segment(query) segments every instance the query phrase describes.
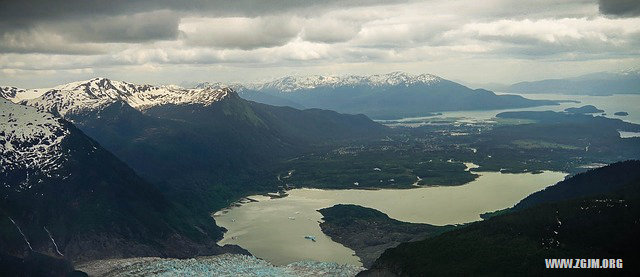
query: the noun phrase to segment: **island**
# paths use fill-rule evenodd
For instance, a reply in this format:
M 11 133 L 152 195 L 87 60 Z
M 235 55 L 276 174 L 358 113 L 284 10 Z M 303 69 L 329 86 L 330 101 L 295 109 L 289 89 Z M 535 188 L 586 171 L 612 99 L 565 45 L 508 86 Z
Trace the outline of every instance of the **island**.
M 334 206 L 318 210 L 323 216 L 324 222 L 320 223 L 321 230 L 333 240 L 346 246 L 354 250 L 356 254 L 361 260 L 363 266 L 369 268 L 378 257 L 387 249 L 398 246 L 400 243 L 420 240 L 440 234 L 456 227 L 452 225 L 438 226 L 433 225 L 403 222 L 390 218 L 385 214 L 377 210 L 356 205 L 346 204 L 339 204 Z
M 587 105 L 577 108 L 574 107 L 565 109 L 564 111 L 569 113 L 580 114 L 584 114 L 603 113 L 604 111 L 605 110 L 601 110 L 592 105 Z

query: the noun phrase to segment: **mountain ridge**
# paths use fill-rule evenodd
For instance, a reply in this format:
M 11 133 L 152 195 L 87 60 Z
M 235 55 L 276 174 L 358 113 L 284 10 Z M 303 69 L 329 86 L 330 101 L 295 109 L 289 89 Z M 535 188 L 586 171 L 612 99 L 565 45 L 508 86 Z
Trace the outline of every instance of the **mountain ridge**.
M 274 105 L 295 105 L 310 108 L 316 108 L 332 110 L 342 113 L 363 114 L 376 119 L 389 119 L 432 115 L 435 112 L 469 110 L 481 110 L 515 108 L 549 105 L 557 105 L 556 101 L 542 100 L 533 100 L 515 95 L 497 95 L 490 91 L 482 89 L 471 89 L 458 83 L 430 74 L 415 75 L 402 72 L 391 72 L 393 73 L 364 76 L 355 75 L 335 76 L 323 76 L 319 75 L 303 76 L 287 76 L 268 82 L 245 85 L 241 91 L 241 95 L 249 100 Z
M 416 84 L 434 84 L 445 79 L 431 74 L 424 74 L 414 75 L 399 71 L 384 74 L 377 74 L 365 76 L 363 75 L 344 75 L 340 76 L 326 75 L 288 76 L 282 77 L 269 82 L 249 84 L 245 86 L 247 89 L 258 90 L 276 90 L 282 92 L 294 92 L 300 90 L 304 90 L 313 89 L 321 87 L 359 86 L 379 87 L 386 85 L 403 85 L 408 86 Z
M 0 98 L 0 178 L 2 182 L 0 189 L 0 255 L 27 258 L 35 252 L 55 257 L 78 261 L 100 258 L 140 256 L 145 255 L 183 257 L 206 254 L 216 254 L 228 251 L 246 253 L 235 247 L 220 248 L 215 243 L 222 235 L 222 230 L 216 227 L 208 213 L 195 214 L 186 212 L 185 208 L 168 200 L 157 188 L 141 178 L 129 167 L 69 122 L 33 108 L 12 103 Z
M 554 93 L 583 95 L 609 95 L 617 93 L 630 94 L 636 94 L 640 93 L 640 69 L 628 69 L 615 72 L 596 72 L 569 78 L 549 79 L 516 83 L 511 85 L 506 88 L 506 92 L 519 93 Z
M 158 188 L 165 197 L 195 214 L 206 214 L 225 207 L 249 192 L 266 192 L 278 189 L 278 183 L 271 170 L 283 161 L 330 143 L 384 135 L 389 129 L 363 115 L 351 115 L 317 109 L 299 110 L 288 107 L 277 107 L 245 100 L 230 88 L 209 88 L 191 89 L 138 85 L 98 78 L 59 86 L 48 90 L 36 98 L 17 101 L 21 104 L 57 114 L 77 127 L 133 169 L 135 173 Z
M 213 89 L 209 88 L 191 89 L 186 89 L 176 86 L 166 86 L 138 85 L 121 81 L 116 81 L 105 78 L 95 78 L 87 80 L 69 83 L 50 88 L 25 90 L 13 87 L 4 87 L 0 88 L 2 96 L 14 102 L 36 107 L 41 110 L 64 116 L 68 113 L 80 113 L 100 109 L 117 101 L 122 101 L 139 110 L 144 110 L 155 106 L 169 104 L 197 104 L 210 105 L 215 102 L 222 100 L 235 92 L 228 88 L 221 88 Z
M 22 89 L 14 87 L 0 87 L 0 95 L 14 102 L 37 107 L 55 114 L 76 113 L 99 109 L 118 100 L 124 101 L 138 110 L 144 110 L 157 106 L 169 104 L 200 104 L 209 105 L 231 94 L 237 94 L 247 100 L 277 106 L 288 106 L 301 109 L 310 108 L 328 109 L 342 113 L 361 114 L 380 119 L 431 115 L 433 112 L 467 110 L 517 108 L 558 104 L 548 100 L 532 100 L 514 95 L 498 95 L 485 89 L 471 89 L 458 83 L 430 74 L 413 74 L 397 71 L 385 74 L 329 76 L 318 75 L 300 76 L 286 76 L 268 82 L 243 84 L 235 83 L 206 82 L 197 84 L 194 88 L 183 88 L 173 85 L 156 86 L 150 85 L 140 85 L 103 78 L 97 78 L 60 85 L 52 88 L 38 89 Z

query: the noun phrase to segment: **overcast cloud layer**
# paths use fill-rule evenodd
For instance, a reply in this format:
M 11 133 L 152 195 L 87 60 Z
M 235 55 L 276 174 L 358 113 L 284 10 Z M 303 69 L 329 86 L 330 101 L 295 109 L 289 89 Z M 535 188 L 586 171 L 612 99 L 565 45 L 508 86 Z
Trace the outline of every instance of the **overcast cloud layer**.
M 48 1 L 0 1 L 0 85 L 39 87 L 99 76 L 141 83 L 190 83 L 200 81 L 248 82 L 268 79 L 290 74 L 361 74 L 384 73 L 398 70 L 416 73 L 430 73 L 469 83 L 508 83 L 526 80 L 563 77 L 598 71 L 611 71 L 640 66 L 640 0 L 547 0 L 529 1 L 507 0 L 464 1 L 456 0 L 400 1 L 355 0 L 349 1 L 288 1 L 284 0 L 186 1 L 90 1 L 86 0 Z

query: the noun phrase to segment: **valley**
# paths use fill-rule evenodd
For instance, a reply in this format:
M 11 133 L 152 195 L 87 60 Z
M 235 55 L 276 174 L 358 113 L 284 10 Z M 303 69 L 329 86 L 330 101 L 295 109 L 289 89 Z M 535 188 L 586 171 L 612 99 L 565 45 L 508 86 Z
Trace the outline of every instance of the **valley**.
M 640 0 L 457 1 L 437 0 L 385 1 L 372 0 L 320 1 L 263 0 L 106 1 L 102 0 L 0 1 L 0 277 L 161 277 L 188 276 L 263 277 L 546 276 L 565 275 L 640 276 L 640 76 Z
M 436 218 L 422 217 L 434 210 L 449 220 L 456 217 L 452 214 L 441 212 L 449 207 L 455 207 L 454 211 L 460 211 L 464 205 L 451 199 L 473 199 L 466 202 L 484 203 L 481 192 L 468 189 L 475 183 L 484 184 L 489 176 L 495 176 L 490 183 L 494 184 L 503 182 L 509 186 L 492 189 L 482 184 L 483 191 L 503 198 L 510 187 L 527 188 L 519 183 L 530 177 L 530 184 L 550 185 L 563 179 L 564 173 L 544 181 L 545 176 L 551 176 L 547 169 L 575 174 L 601 164 L 638 157 L 638 141 L 619 136 L 618 130 L 635 130 L 639 126 L 614 119 L 566 114 L 562 112 L 543 112 L 544 106 L 538 112 L 483 112 L 487 117 L 426 117 L 412 120 L 384 121 L 385 125 L 392 126 L 396 132 L 374 142 L 361 142 L 294 158 L 285 162 L 277 178 L 281 185 L 280 198 L 254 195 L 249 198 L 260 202 L 248 201 L 215 214 L 216 221 L 229 230 L 221 242 L 238 244 L 274 262 L 286 263 L 288 254 L 292 257 L 314 253 L 313 259 L 324 260 L 328 258 L 327 249 L 333 249 L 332 261 L 361 264 L 352 260 L 353 251 L 331 241 L 321 242 L 329 239 L 317 229 L 324 224 L 317 210 L 339 204 L 355 204 L 380 210 L 394 220 L 442 225 L 466 223 L 479 220 L 481 214 L 509 208 L 525 196 L 545 187 L 533 188 L 499 207 L 485 207 L 472 212 L 471 217 L 458 221 L 440 221 Z M 370 242 L 379 247 L 365 248 L 349 243 L 361 239 L 357 236 L 343 242 L 363 258 L 382 253 L 385 248 L 381 242 Z M 447 190 L 447 186 L 468 191 L 472 195 L 467 198 L 457 195 L 453 197 L 433 196 L 428 200 L 420 199 L 435 189 Z M 303 237 L 311 233 L 319 240 L 310 246 Z M 392 246 L 404 241 L 396 236 Z M 400 213 L 394 211 L 405 205 L 407 209 Z M 581 106 L 575 103 L 568 102 L 562 106 Z M 322 188 L 322 190 L 294 189 L 301 188 Z M 498 203 L 496 197 L 486 203 Z M 417 186 L 423 187 L 426 194 L 422 194 Z M 299 216 L 305 217 L 303 223 L 299 223 Z M 274 247 L 283 249 L 274 254 Z M 441 206 L 433 206 L 443 199 Z M 576 135 L 584 139 L 575 141 Z M 552 106 L 559 111 L 565 108 Z M 462 161 L 474 161 L 475 165 Z M 314 251 L 305 251 L 309 246 Z
M 308 259 L 362 265 L 353 255 L 353 251 L 335 242 L 325 235 L 321 229 L 322 214 L 317 211 L 338 204 L 353 204 L 378 210 L 394 219 L 406 222 L 431 224 L 439 226 L 454 224 L 461 224 L 480 220 L 480 214 L 510 207 L 531 193 L 538 191 L 563 179 L 566 174 L 561 172 L 543 172 L 539 174 L 525 173 L 515 174 L 492 172 L 481 172 L 476 180 L 460 186 L 422 186 L 418 188 L 369 190 L 355 189 L 342 190 L 308 189 L 295 189 L 287 191 L 287 196 L 282 198 L 272 198 L 268 196 L 252 195 L 247 198 L 251 200 L 218 212 L 214 216 L 218 224 L 228 230 L 219 245 L 237 244 L 254 254 L 275 264 L 285 264 L 301 259 Z M 317 237 L 315 243 L 304 238 L 308 235 Z
M 185 239 L 175 245 L 144 244 L 139 237 L 119 239 L 121 231 L 106 230 L 105 236 L 114 239 L 100 255 L 89 256 L 68 243 L 75 238 L 57 239 L 60 229 L 50 228 L 57 245 L 39 245 L 37 250 L 77 264 L 96 259 L 147 256 L 183 258 L 224 253 L 252 254 L 277 268 L 305 260 L 370 267 L 385 250 L 403 243 L 436 236 L 505 211 L 522 199 L 569 176 L 614 162 L 640 157 L 640 142 L 634 134 L 640 132 L 640 125 L 608 116 L 570 113 L 563 110 L 593 103 L 561 100 L 548 106 L 477 111 L 442 111 L 415 118 L 372 120 L 364 115 L 349 115 L 326 110 L 272 106 L 243 99 L 239 93 L 227 87 L 190 89 L 168 86 L 139 85 L 97 78 L 41 91 L 12 89 L 4 94 L 19 104 L 5 103 L 61 120 L 90 138 L 96 146 L 112 153 L 119 162 L 126 165 L 133 179 L 145 180 L 153 191 L 142 198 L 164 207 L 165 223 L 140 222 L 140 230 L 167 223 L 167 232 L 154 240 L 173 233 Z M 362 220 L 360 211 L 351 214 L 354 225 L 343 225 L 340 215 L 357 208 L 349 207 L 329 219 L 327 213 L 342 203 L 377 210 L 374 217 Z M 11 168 L 3 161 L 3 168 L 28 188 L 30 181 L 55 180 L 52 176 L 36 177 Z M 631 114 L 624 120 L 635 119 L 637 108 L 612 106 L 601 100 L 593 109 L 604 107 L 604 113 L 623 108 Z M 5 222 L 7 238 L 18 239 L 15 226 L 26 227 L 20 218 L 15 223 Z M 39 223 L 26 229 L 25 241 L 40 236 Z M 358 228 L 370 228 L 375 239 L 364 239 L 354 232 Z M 119 252 L 121 243 L 143 243 L 129 252 Z M 17 243 L 10 254 L 30 260 Z M 90 223 L 99 226 L 121 216 L 124 212 Z M 163 267 L 164 259 L 144 264 L 145 268 Z M 5 132 L 15 132 L 12 118 L 5 126 Z M 11 208 L 4 208 L 9 219 L 13 219 Z M 52 165 L 60 166 L 55 155 Z M 179 265 L 181 260 L 166 260 Z

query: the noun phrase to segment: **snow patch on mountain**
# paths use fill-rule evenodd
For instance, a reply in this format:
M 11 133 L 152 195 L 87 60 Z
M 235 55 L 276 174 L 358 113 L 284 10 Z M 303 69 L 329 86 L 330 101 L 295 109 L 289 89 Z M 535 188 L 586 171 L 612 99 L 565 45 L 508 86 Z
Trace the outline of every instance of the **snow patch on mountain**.
M 0 87 L 0 96 L 10 100 L 15 103 L 25 104 L 56 115 L 65 116 L 69 113 L 78 114 L 89 111 L 99 110 L 117 101 L 121 101 L 139 110 L 143 110 L 156 106 L 170 104 L 180 105 L 187 104 L 200 104 L 206 106 L 221 100 L 237 92 L 241 92 L 246 89 L 259 91 L 264 90 L 283 92 L 292 92 L 325 87 L 330 88 L 364 86 L 371 87 L 429 85 L 436 84 L 444 79 L 437 76 L 428 74 L 414 75 L 402 72 L 391 72 L 393 73 L 365 76 L 352 75 L 342 76 L 289 76 L 265 83 L 243 85 L 236 83 L 228 84 L 218 83 L 202 83 L 193 88 L 188 89 L 173 85 L 158 86 L 148 85 L 139 85 L 126 82 L 110 80 L 105 78 L 96 78 L 84 81 L 68 83 L 51 88 L 31 89 L 22 89 L 14 87 Z
M 392 86 L 401 85 L 409 86 L 417 84 L 423 84 L 428 85 L 437 83 L 443 80 L 443 79 L 435 75 L 427 74 L 414 75 L 402 72 L 391 72 L 393 73 L 378 75 L 373 75 L 368 77 L 367 81 L 370 85 L 375 86 L 383 86 L 388 85 Z
M 45 92 L 50 89 L 25 89 L 14 87 L 9 86 L 5 86 L 0 88 L 0 97 L 7 99 L 13 102 L 18 102 L 27 99 L 32 99 L 41 96 Z
M 224 89 L 230 89 L 236 92 L 241 93 L 245 88 L 245 86 L 239 83 L 233 83 L 211 82 L 202 82 L 202 83 L 195 84 L 194 89 L 211 89 L 215 90 Z
M 70 83 L 62 85 L 49 89 L 39 89 L 29 93 L 15 93 L 21 97 L 6 97 L 10 100 L 35 107 L 41 110 L 64 116 L 69 113 L 79 113 L 97 110 L 117 101 L 122 101 L 137 109 L 142 110 L 155 106 L 169 104 L 195 104 L 210 105 L 225 98 L 234 92 L 229 88 L 206 88 L 186 89 L 172 85 L 166 86 L 138 85 L 125 82 L 111 80 L 104 78 L 95 78 L 90 80 Z
M 16 170 L 36 171 L 50 177 L 50 173 L 60 167 L 64 158 L 61 144 L 65 136 L 69 134 L 69 130 L 65 128 L 59 119 L 48 113 L 40 112 L 34 108 L 15 104 L 0 98 L 0 173 Z M 27 172 L 25 184 L 20 184 L 13 189 L 20 190 L 28 189 L 27 185 L 29 176 Z M 3 186 L 15 185 L 2 183 Z
M 395 86 L 430 85 L 437 83 L 444 79 L 434 75 L 426 74 L 414 75 L 402 72 L 391 72 L 393 73 L 364 76 L 353 75 L 339 76 L 323 76 L 319 75 L 303 76 L 288 76 L 265 83 L 250 84 L 246 86 L 248 89 L 257 90 L 273 90 L 283 92 L 293 92 L 303 90 L 308 90 L 317 88 L 328 87 L 332 88 L 339 87 L 369 86 L 370 87 Z

